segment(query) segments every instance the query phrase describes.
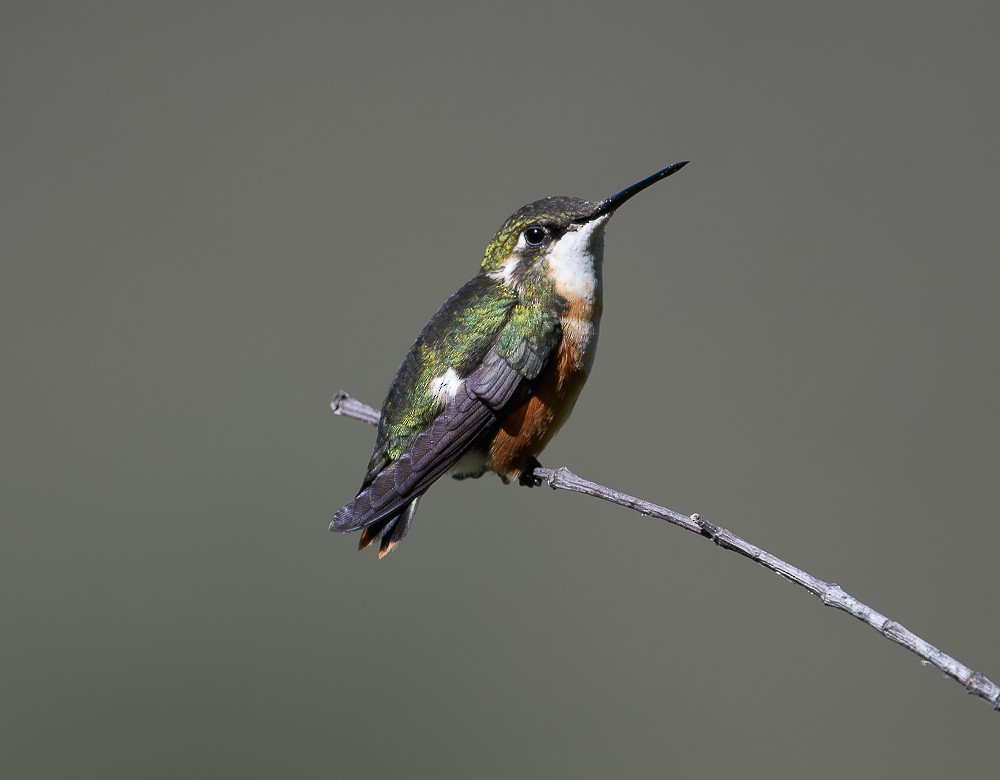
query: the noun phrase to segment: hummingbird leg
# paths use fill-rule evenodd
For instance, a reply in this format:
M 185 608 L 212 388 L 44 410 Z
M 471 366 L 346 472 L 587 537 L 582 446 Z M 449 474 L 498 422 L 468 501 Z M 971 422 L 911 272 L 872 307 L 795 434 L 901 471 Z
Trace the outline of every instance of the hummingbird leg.
M 535 456 L 528 456 L 524 466 L 519 477 L 519 484 L 530 488 L 539 486 L 544 482 L 541 478 L 534 475 L 534 470 L 542 465 Z

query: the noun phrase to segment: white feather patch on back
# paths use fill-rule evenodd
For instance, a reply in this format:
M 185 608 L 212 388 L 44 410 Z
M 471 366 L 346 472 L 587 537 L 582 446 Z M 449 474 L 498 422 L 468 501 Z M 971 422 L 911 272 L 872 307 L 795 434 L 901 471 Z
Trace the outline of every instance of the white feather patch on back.
M 453 368 L 448 368 L 445 373 L 431 380 L 428 388 L 431 395 L 441 404 L 445 404 L 455 396 L 459 387 L 463 381 Z

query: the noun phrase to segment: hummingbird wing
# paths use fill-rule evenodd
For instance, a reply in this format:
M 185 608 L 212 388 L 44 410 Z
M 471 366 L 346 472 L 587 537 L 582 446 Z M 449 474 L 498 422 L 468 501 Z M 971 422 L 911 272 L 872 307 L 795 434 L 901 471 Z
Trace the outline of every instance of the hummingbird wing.
M 455 394 L 456 386 L 484 363 L 487 355 L 508 323 L 518 300 L 517 292 L 498 280 L 481 273 L 468 282 L 442 305 L 420 333 L 396 372 L 382 406 L 375 445 L 361 488 L 365 488 L 385 468 L 410 448 L 418 435 L 425 430 L 443 410 L 449 397 Z
M 487 344 L 488 349 L 481 361 L 457 386 L 453 395 L 434 418 L 409 442 L 406 451 L 382 466 L 378 445 L 372 461 L 382 467 L 373 475 L 370 471 L 358 496 L 337 512 L 330 526 L 333 531 L 349 532 L 391 519 L 401 513 L 435 481 L 448 471 L 481 436 L 498 425 L 498 415 L 503 408 L 529 391 L 561 337 L 557 315 L 540 312 L 539 307 L 518 305 L 515 300 Z M 422 344 L 419 338 L 413 350 Z M 400 373 L 408 366 L 405 360 Z M 434 323 L 433 319 L 421 339 Z
M 451 468 L 480 436 L 497 425 L 497 414 L 515 395 L 527 378 L 495 351 L 491 351 L 485 363 L 460 384 L 454 396 L 429 426 L 417 436 L 408 450 L 378 473 L 353 501 L 338 510 L 331 524 L 331 530 L 342 532 L 354 531 L 397 514 Z

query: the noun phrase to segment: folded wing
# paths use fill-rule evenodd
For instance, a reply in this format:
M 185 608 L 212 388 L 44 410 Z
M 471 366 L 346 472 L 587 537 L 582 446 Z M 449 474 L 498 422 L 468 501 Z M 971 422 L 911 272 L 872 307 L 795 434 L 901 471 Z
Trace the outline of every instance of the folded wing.
M 430 426 L 418 435 L 407 452 L 378 473 L 353 501 L 338 510 L 330 526 L 332 531 L 349 532 L 374 524 L 398 514 L 433 483 L 450 469 L 479 437 L 498 424 L 497 413 L 536 375 L 541 365 L 541 357 L 521 352 L 515 366 L 491 349 L 482 365 L 461 383 L 456 392 Z M 530 363 L 529 377 L 520 371 Z

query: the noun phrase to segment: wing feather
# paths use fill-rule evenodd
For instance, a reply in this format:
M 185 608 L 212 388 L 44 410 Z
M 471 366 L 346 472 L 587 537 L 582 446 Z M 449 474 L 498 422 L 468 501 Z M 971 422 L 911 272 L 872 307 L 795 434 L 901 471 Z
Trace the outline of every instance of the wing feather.
M 410 507 L 402 534 L 409 528 L 415 507 L 412 503 L 456 463 L 485 434 L 499 425 L 499 415 L 506 406 L 524 397 L 540 374 L 561 338 L 558 316 L 554 311 L 535 305 L 517 304 L 503 298 L 500 304 L 470 310 L 485 317 L 505 317 L 494 331 L 490 344 L 469 353 L 477 356 L 478 365 L 459 386 L 454 396 L 431 418 L 418 416 L 408 429 L 415 431 L 391 443 L 386 422 L 386 413 L 398 414 L 395 393 L 411 379 L 419 363 L 416 356 L 431 344 L 431 335 L 442 332 L 432 320 L 403 363 L 384 406 L 378 439 L 362 488 L 354 500 L 337 511 L 330 525 L 332 531 L 348 532 L 392 520 Z M 436 316 L 452 316 L 453 297 Z M 391 536 L 390 523 L 381 530 Z M 432 353 L 441 348 L 435 340 Z M 432 413 L 429 407 L 422 415 Z
M 416 437 L 408 451 L 377 474 L 353 501 L 338 510 L 330 526 L 336 532 L 349 532 L 378 522 L 397 513 L 451 468 L 477 439 L 497 423 L 497 413 L 513 396 L 526 379 L 504 359 L 491 352 L 486 361 L 460 385 L 456 394 L 428 427 Z

